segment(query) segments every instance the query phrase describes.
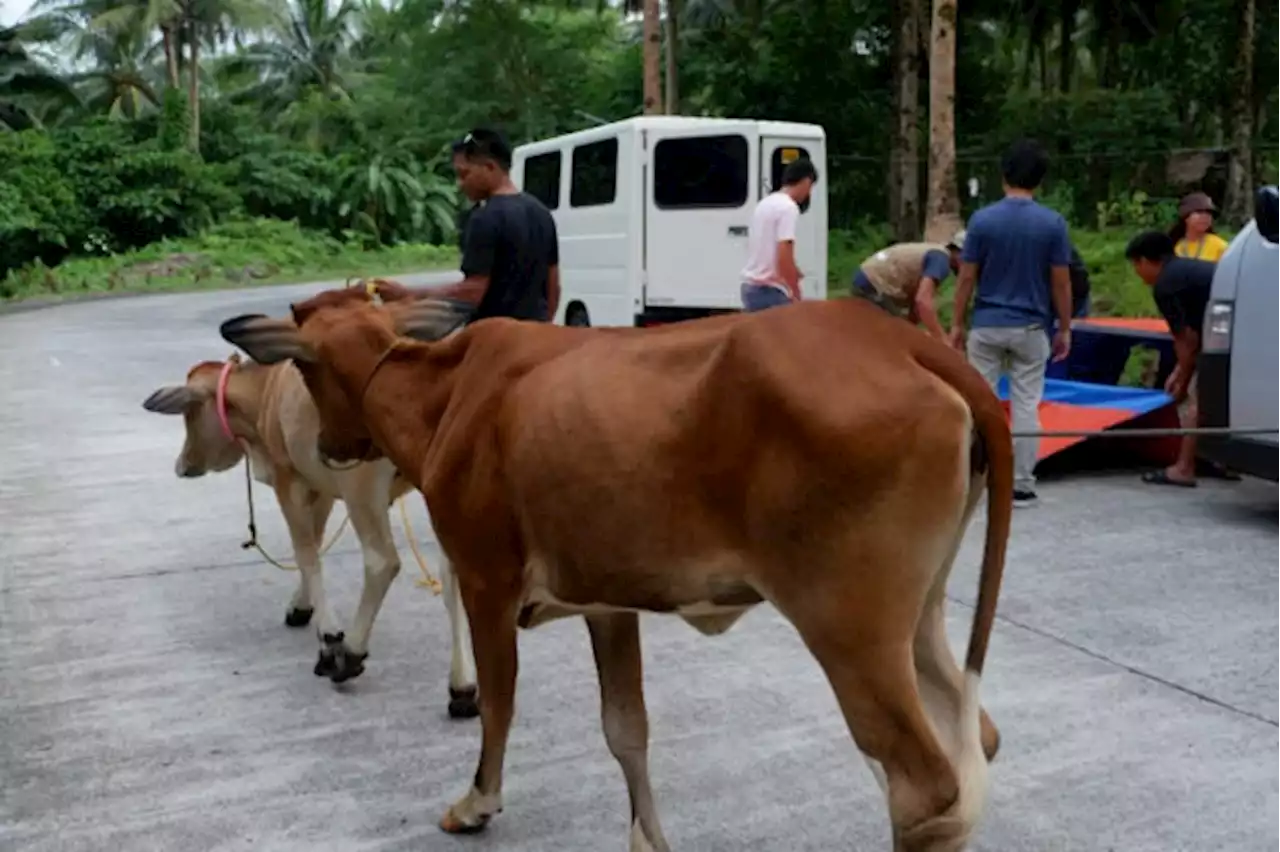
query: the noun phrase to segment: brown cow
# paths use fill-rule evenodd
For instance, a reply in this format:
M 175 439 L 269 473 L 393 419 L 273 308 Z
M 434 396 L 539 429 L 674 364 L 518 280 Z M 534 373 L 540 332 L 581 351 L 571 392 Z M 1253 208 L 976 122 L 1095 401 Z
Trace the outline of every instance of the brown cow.
M 342 468 L 326 464 L 316 449 L 320 425 L 317 409 L 296 367 L 289 362 L 266 366 L 233 358 L 231 362 L 202 361 L 189 371 L 185 384 L 159 388 L 144 403 L 144 409 L 163 414 L 183 414 L 186 439 L 174 465 L 178 477 L 189 478 L 235 468 L 248 450 L 253 476 L 273 489 L 287 524 L 299 572 L 299 583 L 284 622 L 291 627 L 305 627 L 319 609 L 317 632 L 321 645 L 314 673 L 339 683 L 362 674 L 371 631 L 387 591 L 401 567 L 388 515 L 393 502 L 414 487 L 386 459 Z M 319 551 L 334 501 L 342 500 L 362 548 L 366 577 L 351 631 L 339 630 L 326 598 Z M 452 634 L 449 713 L 456 719 L 478 715 L 469 632 L 454 574 L 446 561 L 443 572 L 445 598 Z M 226 435 L 217 412 L 217 385 L 225 367 L 228 371 L 225 387 L 225 412 L 235 439 Z
M 587 329 L 486 318 L 448 337 L 467 317 L 457 304 L 428 299 L 375 306 L 363 290 L 325 292 L 292 309 L 293 321 L 243 315 L 222 324 L 222 336 L 263 362 L 295 358 L 321 413 L 320 452 L 335 460 L 387 457 L 423 491 L 441 544 L 454 564 L 472 629 L 481 699 L 482 747 L 472 786 L 443 816 L 446 832 L 479 831 L 502 807 L 501 780 L 517 675 L 517 630 L 575 614 L 585 615 L 600 677 L 604 736 L 625 777 L 631 800 L 631 852 L 668 850 L 647 776 L 648 724 L 642 689 L 638 611 L 676 614 L 707 635 L 724 632 L 752 606 L 767 600 L 793 623 L 829 678 L 855 742 L 886 791 L 896 850 L 958 850 L 965 846 L 981 814 L 998 734 L 979 706 L 979 684 L 1003 568 L 1012 503 L 1012 451 L 1009 427 L 996 396 L 958 353 L 861 300 L 802 303 L 748 315 L 730 315 L 651 329 Z M 950 653 L 942 615 L 947 576 L 982 490 L 988 490 L 988 522 L 978 598 L 964 673 Z

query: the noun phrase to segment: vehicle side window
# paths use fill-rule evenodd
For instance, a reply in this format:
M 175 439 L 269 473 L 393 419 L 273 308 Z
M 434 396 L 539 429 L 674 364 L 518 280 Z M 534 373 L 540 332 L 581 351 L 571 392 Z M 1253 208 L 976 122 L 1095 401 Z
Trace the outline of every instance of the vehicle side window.
M 572 151 L 570 206 L 574 208 L 611 204 L 616 199 L 618 143 L 616 137 L 576 146 Z
M 562 156 L 560 151 L 553 151 L 529 157 L 524 163 L 523 190 L 535 197 L 551 210 L 557 209 L 559 204 Z
M 656 144 L 653 157 L 654 181 L 654 203 L 662 209 L 739 208 L 748 200 L 750 182 L 748 174 L 749 159 L 747 139 L 740 135 L 718 135 L 712 136 L 663 139 Z
M 798 146 L 784 146 L 774 149 L 771 157 L 770 168 L 770 185 L 766 191 L 773 191 L 779 189 L 782 184 L 782 175 L 787 165 L 798 159 L 811 159 L 810 153 L 805 148 Z

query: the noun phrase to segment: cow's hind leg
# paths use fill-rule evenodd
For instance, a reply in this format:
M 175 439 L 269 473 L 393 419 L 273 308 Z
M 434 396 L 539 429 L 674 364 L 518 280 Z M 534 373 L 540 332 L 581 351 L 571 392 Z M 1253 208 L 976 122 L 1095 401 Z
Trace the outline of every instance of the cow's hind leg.
M 380 507 L 387 502 L 385 494 L 378 499 L 366 500 L 363 495 L 351 495 L 347 500 L 347 511 L 361 545 L 364 567 L 364 579 L 360 600 L 349 633 L 338 633 L 338 642 L 326 645 L 322 652 L 328 675 L 334 683 L 341 683 L 358 676 L 364 671 L 364 662 L 368 655 L 368 643 L 372 628 L 391 584 L 399 573 L 401 566 L 387 512 Z
M 930 717 L 941 730 L 954 722 L 941 723 L 943 719 L 954 720 L 959 712 L 964 683 L 964 676 L 952 652 L 945 630 L 946 587 L 951 570 L 974 512 L 985 493 L 985 478 L 977 475 L 972 480 L 963 518 L 955 537 L 953 546 L 929 594 L 915 639 L 914 654 L 920 690 Z M 981 735 L 984 754 L 988 761 L 993 760 L 999 749 L 999 731 L 984 708 L 980 713 Z
M 648 722 L 643 693 L 643 679 L 638 616 L 635 612 L 585 616 L 589 630 L 600 681 L 603 730 L 609 749 L 621 767 L 628 790 L 631 808 L 630 852 L 668 852 L 669 848 L 662 831 L 653 798 L 648 771 Z
M 462 603 L 461 593 L 452 564 L 446 557 L 442 569 L 442 590 L 450 623 L 451 641 L 451 660 L 449 678 L 449 696 L 448 713 L 451 718 L 458 719 L 474 718 L 479 715 L 474 658 L 467 615 Z
M 986 763 L 979 744 L 976 682 L 965 684 L 964 712 L 972 715 L 972 727 L 965 725 L 962 739 L 949 732 L 945 742 L 962 741 L 963 760 L 955 761 L 933 728 L 918 691 L 913 651 L 914 635 L 942 554 L 930 553 L 926 561 L 920 552 L 901 562 L 905 548 L 900 540 L 874 542 L 874 535 L 860 535 L 859 564 L 817 574 L 823 583 L 797 583 L 771 596 L 782 612 L 792 621 L 828 677 L 854 740 L 886 791 L 896 852 L 955 852 L 964 848 L 984 799 Z M 871 566 L 896 564 L 902 566 L 892 574 L 899 581 L 874 594 L 875 579 L 887 573 Z M 914 587 L 909 578 L 914 574 L 920 582 Z

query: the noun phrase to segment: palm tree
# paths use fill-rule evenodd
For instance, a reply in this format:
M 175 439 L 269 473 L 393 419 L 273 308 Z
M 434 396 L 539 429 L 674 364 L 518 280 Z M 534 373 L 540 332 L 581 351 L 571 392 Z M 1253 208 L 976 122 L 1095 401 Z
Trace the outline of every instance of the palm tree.
M 259 103 L 266 115 L 276 119 L 294 104 L 305 103 L 314 96 L 332 100 L 349 101 L 352 93 L 343 72 L 350 59 L 349 48 L 353 39 L 355 19 L 360 10 L 354 0 L 344 0 L 333 10 L 327 0 L 293 0 L 287 7 L 276 11 L 265 38 L 248 46 L 225 69 L 231 74 L 243 67 L 255 71 L 256 83 L 234 94 L 236 98 Z
M 22 31 L 19 27 L 0 28 L 0 129 L 21 130 L 39 126 L 42 122 L 41 115 L 47 107 L 73 106 L 79 103 L 73 87 L 29 54 L 21 39 Z

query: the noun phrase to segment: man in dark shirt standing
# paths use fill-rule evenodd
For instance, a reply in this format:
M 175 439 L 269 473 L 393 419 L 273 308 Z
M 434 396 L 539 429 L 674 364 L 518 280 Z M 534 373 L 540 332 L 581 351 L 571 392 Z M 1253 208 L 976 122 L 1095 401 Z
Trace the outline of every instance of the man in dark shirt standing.
M 453 165 L 460 189 L 474 205 L 463 228 L 461 270 L 465 278 L 456 284 L 424 289 L 432 295 L 461 300 L 477 306 L 471 322 L 491 317 L 501 317 L 548 322 L 554 319 L 560 299 L 558 241 L 554 218 L 536 197 L 520 191 L 510 179 L 511 147 L 499 132 L 486 129 L 475 129 L 453 144 Z
M 1196 364 L 1201 346 L 1201 332 L 1216 265 L 1212 262 L 1175 256 L 1173 242 L 1166 233 L 1148 230 L 1134 237 L 1127 246 L 1125 254 L 1139 277 L 1151 287 L 1155 304 L 1168 324 L 1173 340 L 1177 364 L 1165 382 L 1165 389 L 1179 405 L 1181 425 L 1186 429 L 1198 425 L 1198 412 L 1196 394 Z M 1178 458 L 1172 467 L 1144 474 L 1143 482 L 1191 487 L 1196 486 L 1196 438 L 1186 435 L 1181 441 Z

